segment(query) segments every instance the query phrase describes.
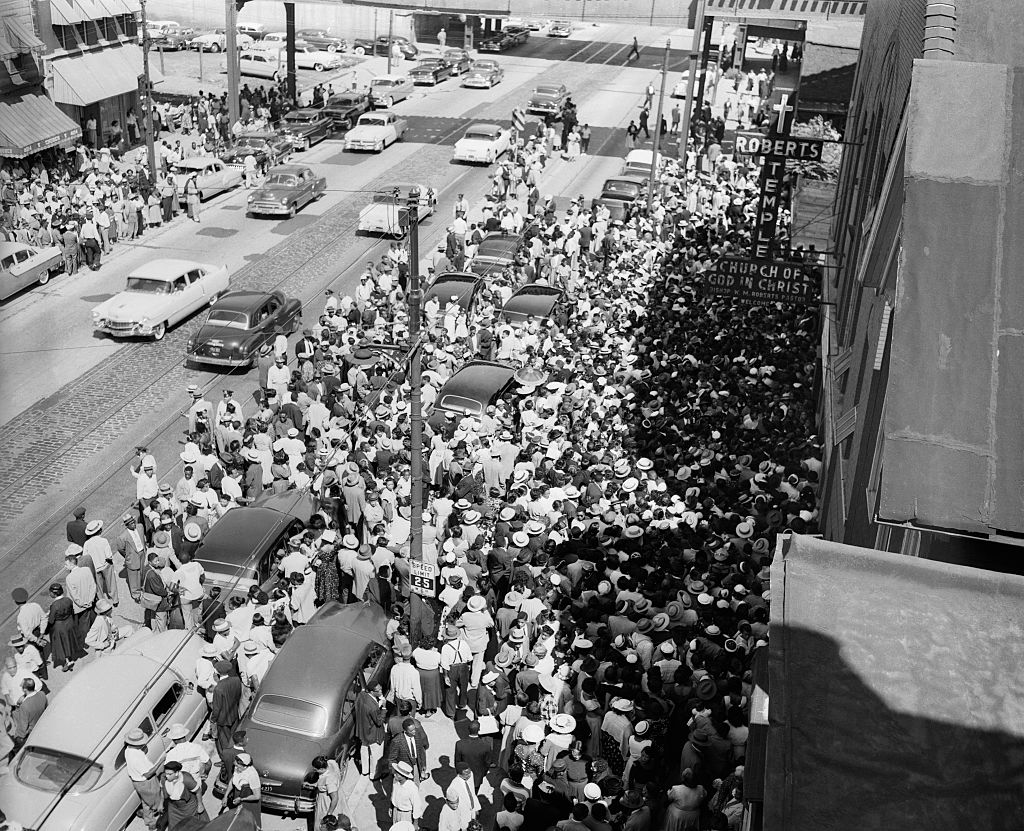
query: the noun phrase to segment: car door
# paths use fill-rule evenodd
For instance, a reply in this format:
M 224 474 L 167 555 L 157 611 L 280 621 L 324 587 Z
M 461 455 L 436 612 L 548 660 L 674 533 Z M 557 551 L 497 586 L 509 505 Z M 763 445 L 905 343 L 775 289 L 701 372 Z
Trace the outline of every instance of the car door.
M 187 296 L 187 306 L 185 311 L 185 315 L 189 314 L 201 307 L 207 300 L 207 291 L 208 289 L 205 272 L 201 269 L 196 268 L 189 271 L 185 277 L 188 281 Z
M 35 272 L 30 261 L 32 256 L 31 250 L 23 249 L 14 252 L 4 261 L 9 263 L 8 268 L 14 284 L 13 291 L 19 291 L 36 282 Z

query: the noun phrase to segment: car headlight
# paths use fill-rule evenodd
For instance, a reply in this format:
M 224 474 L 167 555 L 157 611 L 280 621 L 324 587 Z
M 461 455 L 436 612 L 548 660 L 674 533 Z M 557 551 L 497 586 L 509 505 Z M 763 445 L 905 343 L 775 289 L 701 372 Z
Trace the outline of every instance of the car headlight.
M 93 322 L 98 324 L 102 322 L 102 317 L 99 312 L 93 311 L 92 314 Z
M 287 204 L 287 197 L 282 197 L 280 200 L 281 204 L 283 205 Z
M 255 201 L 255 195 L 250 195 L 247 200 L 250 203 Z

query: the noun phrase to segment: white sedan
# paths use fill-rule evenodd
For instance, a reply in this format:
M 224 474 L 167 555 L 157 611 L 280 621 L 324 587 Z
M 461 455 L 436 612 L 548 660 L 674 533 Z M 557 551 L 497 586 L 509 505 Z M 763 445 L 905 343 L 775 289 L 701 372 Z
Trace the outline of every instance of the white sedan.
M 147 336 L 159 341 L 164 337 L 168 328 L 207 305 L 212 305 L 229 287 L 229 275 L 227 267 L 176 259 L 156 259 L 140 266 L 128 276 L 125 290 L 103 302 L 92 310 L 94 328 L 115 337 Z
M 511 143 L 510 132 L 506 129 L 496 124 L 490 123 L 480 123 L 470 126 L 464 136 L 456 142 L 454 149 L 454 160 L 460 162 L 490 164 L 497 160 L 500 156 L 510 150 Z
M 338 69 L 341 65 L 341 60 L 338 54 L 318 49 L 310 44 L 297 44 L 295 51 L 296 67 L 306 69 L 311 69 L 321 72 L 331 69 Z
M 226 34 L 223 29 L 218 29 L 213 32 L 199 35 L 189 42 L 191 49 L 199 51 L 217 53 L 225 50 L 227 41 Z M 252 49 L 254 42 L 252 37 L 238 32 L 236 36 L 236 46 L 238 50 Z
M 180 200 L 183 204 L 186 200 L 184 189 L 188 180 L 195 176 L 200 200 L 206 199 L 224 191 L 229 190 L 242 184 L 242 170 L 226 165 L 224 161 L 214 156 L 197 156 L 181 160 L 172 167 L 171 174 L 178 188 Z

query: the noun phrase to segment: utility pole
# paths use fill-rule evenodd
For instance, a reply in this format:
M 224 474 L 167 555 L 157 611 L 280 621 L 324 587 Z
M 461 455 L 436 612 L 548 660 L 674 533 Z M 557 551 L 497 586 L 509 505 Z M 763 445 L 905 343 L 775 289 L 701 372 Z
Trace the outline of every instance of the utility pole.
M 714 17 L 707 17 L 704 22 L 704 41 L 701 55 L 699 81 L 695 100 L 698 102 L 698 105 L 702 110 L 704 101 L 706 85 L 706 73 L 710 58 L 710 50 L 714 21 Z
M 296 33 L 295 4 L 291 2 L 284 2 L 286 21 L 286 64 L 287 80 L 286 84 L 287 94 L 296 107 L 301 106 L 298 97 L 296 59 Z
M 153 130 L 153 109 L 154 105 L 149 56 L 151 45 L 147 19 L 146 0 L 140 0 L 142 35 L 143 65 L 143 81 L 146 107 L 143 114 L 144 120 L 143 126 L 147 152 L 147 160 L 151 179 L 156 183 L 157 168 L 156 163 L 155 142 Z
M 409 357 L 410 405 L 411 504 L 410 527 L 410 560 L 417 561 L 422 559 L 423 468 L 423 458 L 421 388 L 421 357 L 419 344 L 421 319 L 421 294 L 419 268 L 418 216 L 418 195 L 408 206 L 409 238 L 409 270 L 408 283 L 409 335 L 410 350 Z
M 387 74 L 391 74 L 392 70 L 393 48 L 393 44 L 392 40 L 393 36 L 394 10 L 389 11 L 388 31 L 387 54 Z
M 236 0 L 226 0 L 225 13 L 225 35 L 226 45 L 225 49 L 228 87 L 227 91 L 229 126 L 229 135 L 233 137 L 231 133 L 240 116 L 240 105 L 239 101 L 240 89 L 239 66 L 237 44 L 237 11 Z
M 689 59 L 689 65 L 686 96 L 682 117 L 679 155 L 682 160 L 685 174 L 687 159 L 692 109 L 695 103 L 693 99 L 695 78 L 701 43 L 705 13 L 706 0 L 699 0 L 697 9 L 693 39 Z
M 666 42 L 661 75 L 660 90 L 655 121 L 655 134 L 653 142 L 653 152 L 651 169 L 649 177 L 647 196 L 647 210 L 649 215 L 652 209 L 654 194 L 654 187 L 657 175 L 663 113 L 663 105 L 665 94 L 666 81 L 671 47 L 671 39 L 667 39 Z

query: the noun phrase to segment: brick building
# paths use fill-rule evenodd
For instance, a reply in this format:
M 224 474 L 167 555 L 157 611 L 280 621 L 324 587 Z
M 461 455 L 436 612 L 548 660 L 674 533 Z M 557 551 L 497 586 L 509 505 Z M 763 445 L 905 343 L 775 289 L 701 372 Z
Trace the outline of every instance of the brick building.
M 834 269 L 828 282 L 822 343 L 821 422 L 826 455 L 823 477 L 822 527 L 827 538 L 858 545 L 1005 569 L 1019 569 L 1016 545 L 1024 531 L 1024 435 L 1019 414 L 1024 375 L 1024 286 L 1015 272 L 1024 260 L 1020 227 L 1024 226 L 1024 187 L 1018 174 L 1024 137 L 1024 5 L 1017 0 L 989 0 L 977 3 L 932 3 L 925 0 L 874 0 L 869 4 L 845 137 L 847 141 L 831 230 Z

